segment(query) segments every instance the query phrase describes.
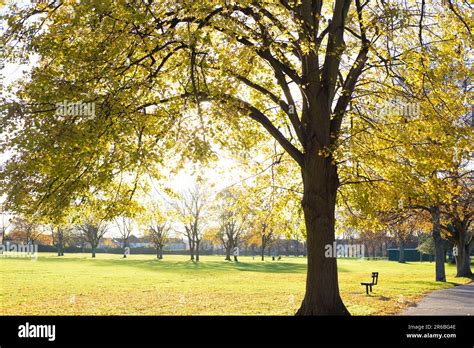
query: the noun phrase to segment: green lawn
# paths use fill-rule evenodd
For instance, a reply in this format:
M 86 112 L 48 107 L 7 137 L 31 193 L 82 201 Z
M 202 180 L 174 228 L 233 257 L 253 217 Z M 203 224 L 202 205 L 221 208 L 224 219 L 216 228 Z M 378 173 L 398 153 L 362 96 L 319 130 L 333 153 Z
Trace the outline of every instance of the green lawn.
M 223 257 L 213 256 L 202 256 L 202 261 L 198 264 L 187 261 L 187 257 L 166 255 L 163 261 L 154 260 L 152 255 L 132 255 L 127 259 L 121 259 L 120 255 L 98 254 L 96 259 L 92 259 L 89 254 L 69 254 L 61 258 L 49 253 L 41 253 L 37 261 L 26 259 L 0 258 L 0 314 L 7 315 L 235 315 L 292 315 L 296 310 L 304 294 L 306 261 L 302 258 L 284 258 L 280 261 L 261 261 L 247 257 L 241 257 L 241 262 L 236 264 L 223 261 Z M 434 263 L 420 262 L 402 264 L 386 261 L 338 260 L 339 275 L 342 297 L 350 312 L 355 315 L 384 314 L 397 314 L 429 291 L 469 282 L 468 278 L 455 278 L 455 266 L 447 265 L 447 283 L 434 283 Z M 359 282 L 369 281 L 371 271 L 379 271 L 379 284 L 368 297 Z

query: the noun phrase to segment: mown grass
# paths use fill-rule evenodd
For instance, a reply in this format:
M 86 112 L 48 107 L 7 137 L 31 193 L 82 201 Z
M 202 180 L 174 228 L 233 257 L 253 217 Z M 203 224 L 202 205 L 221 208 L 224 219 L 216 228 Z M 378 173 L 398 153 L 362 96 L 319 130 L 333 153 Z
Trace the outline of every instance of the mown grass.
M 262 261 L 242 256 L 239 263 L 224 262 L 221 256 L 203 256 L 199 265 L 188 261 L 186 256 L 166 255 L 163 261 L 154 260 L 152 255 L 132 255 L 126 259 L 121 259 L 120 255 L 98 254 L 96 259 L 92 259 L 89 254 L 69 254 L 61 258 L 49 253 L 41 253 L 37 261 L 26 259 L 0 258 L 0 314 L 5 315 L 292 315 L 298 307 L 304 294 L 306 265 L 306 258 L 284 258 L 280 261 Z M 455 266 L 447 265 L 447 283 L 434 282 L 434 263 L 425 262 L 401 263 L 388 261 L 342 260 L 338 260 L 340 288 L 344 302 L 353 315 L 385 315 L 398 313 L 430 291 L 469 282 L 468 278 L 455 278 Z M 367 297 L 360 281 L 370 281 L 371 271 L 379 271 L 379 285 L 375 286 L 372 294 Z

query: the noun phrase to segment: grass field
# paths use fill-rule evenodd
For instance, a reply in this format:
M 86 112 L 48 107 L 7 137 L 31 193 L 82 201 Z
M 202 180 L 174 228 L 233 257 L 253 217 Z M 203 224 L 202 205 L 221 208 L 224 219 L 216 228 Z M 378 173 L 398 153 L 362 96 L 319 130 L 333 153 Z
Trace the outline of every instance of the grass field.
M 165 259 L 161 261 L 154 260 L 152 255 L 132 255 L 126 260 L 115 254 L 98 254 L 96 259 L 92 259 L 89 254 L 69 254 L 61 258 L 49 253 L 40 253 L 37 262 L 26 259 L 0 258 L 0 314 L 5 315 L 292 315 L 298 307 L 304 293 L 306 262 L 305 258 L 284 258 L 280 261 L 262 261 L 243 256 L 238 264 L 223 261 L 222 256 L 202 256 L 202 260 L 198 265 L 188 261 L 186 256 L 165 255 Z M 389 261 L 342 260 L 338 261 L 341 294 L 346 305 L 353 315 L 379 315 L 396 314 L 430 291 L 469 282 L 468 278 L 455 278 L 455 266 L 447 265 L 447 283 L 434 283 L 434 263 L 420 262 L 401 264 Z M 379 285 L 374 287 L 374 291 L 369 297 L 365 293 L 365 287 L 360 286 L 360 281 L 370 281 L 371 271 L 379 271 Z

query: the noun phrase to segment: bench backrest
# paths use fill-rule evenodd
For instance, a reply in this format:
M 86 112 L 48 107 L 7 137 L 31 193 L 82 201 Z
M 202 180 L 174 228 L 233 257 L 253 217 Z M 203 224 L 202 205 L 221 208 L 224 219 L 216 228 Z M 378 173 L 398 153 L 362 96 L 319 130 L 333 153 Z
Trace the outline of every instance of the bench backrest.
M 372 281 L 373 285 L 377 285 L 378 281 L 378 274 L 380 273 L 376 272 L 372 272 Z

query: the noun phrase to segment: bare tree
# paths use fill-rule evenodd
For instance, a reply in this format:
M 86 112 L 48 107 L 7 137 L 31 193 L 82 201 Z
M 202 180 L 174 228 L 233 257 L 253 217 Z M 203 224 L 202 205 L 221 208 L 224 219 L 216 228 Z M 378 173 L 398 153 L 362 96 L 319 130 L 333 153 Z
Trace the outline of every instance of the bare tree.
M 225 250 L 226 255 L 225 260 L 227 261 L 231 261 L 231 251 L 236 247 L 238 247 L 240 241 L 245 231 L 244 226 L 246 222 L 245 210 L 239 203 L 238 193 L 226 190 L 220 193 L 221 199 L 221 203 L 218 208 L 219 210 L 219 229 L 217 235 Z M 234 261 L 238 261 L 237 256 L 234 255 Z
M 261 260 L 264 261 L 265 251 L 266 247 L 267 248 L 271 241 L 273 237 L 273 230 L 269 224 L 266 221 L 262 223 L 261 227 L 258 232 L 261 239 Z
M 380 214 L 380 218 L 386 227 L 387 231 L 390 235 L 395 240 L 399 247 L 399 263 L 405 263 L 405 247 L 408 242 L 412 239 L 415 232 L 418 227 L 418 222 L 416 214 L 410 211 L 406 212 L 384 212 Z
M 157 254 L 157 259 L 163 259 L 163 247 L 167 242 L 169 238 L 169 229 L 170 231 L 169 225 L 165 222 L 166 223 L 161 223 L 150 223 L 148 228 L 147 235 L 150 239 L 156 250 Z
M 71 236 L 72 229 L 70 226 L 58 225 L 50 224 L 49 227 L 50 229 L 53 242 L 53 245 L 55 245 L 57 249 L 57 256 L 64 256 L 64 247 L 66 243 L 70 240 Z
M 2 205 L 0 205 L 0 213 L 1 217 L 0 222 L 0 245 L 5 243 L 4 242 L 6 232 L 10 225 L 9 220 L 7 217 L 7 212 L 5 211 L 4 210 Z M 0 252 L 1 253 L 2 253 L 1 249 Z
M 26 244 L 30 244 L 35 242 L 44 232 L 39 228 L 39 225 L 34 222 L 30 219 L 23 217 L 15 217 L 12 221 L 14 227 L 10 234 L 20 241 Z
M 121 243 L 122 243 L 122 247 L 124 250 L 123 258 L 127 258 L 127 254 L 125 248 L 129 246 L 129 239 L 133 231 L 134 227 L 134 221 L 130 218 L 122 216 L 122 217 L 117 218 L 115 219 L 116 225 L 119 231 Z
M 241 236 L 244 232 L 243 226 L 238 220 L 237 213 L 228 211 L 226 212 L 222 212 L 220 216 L 220 226 L 218 234 L 219 239 L 224 247 L 226 254 L 225 261 L 231 261 L 231 253 L 232 249 L 238 246 L 239 240 Z M 237 261 L 235 258 L 234 256 L 234 260 Z
M 93 219 L 89 219 L 82 224 L 78 226 L 78 230 L 83 239 L 88 242 L 91 246 L 92 250 L 92 257 L 95 258 L 96 254 L 96 249 L 104 235 L 107 231 L 107 227 L 103 220 L 97 222 L 92 220 Z
M 201 241 L 205 227 L 204 219 L 206 218 L 209 195 L 200 185 L 196 184 L 193 188 L 181 193 L 178 200 L 174 204 L 175 208 L 181 221 L 184 226 L 184 234 L 188 240 L 190 251 L 191 260 L 199 262 L 199 250 Z

